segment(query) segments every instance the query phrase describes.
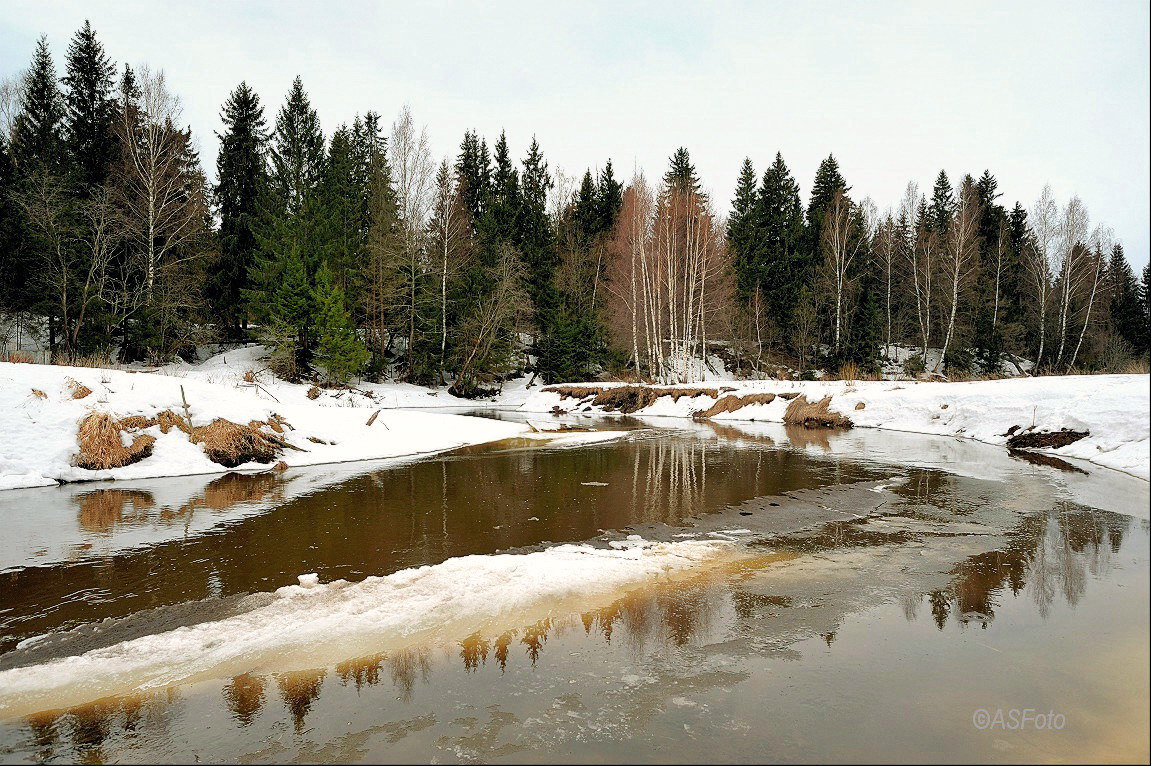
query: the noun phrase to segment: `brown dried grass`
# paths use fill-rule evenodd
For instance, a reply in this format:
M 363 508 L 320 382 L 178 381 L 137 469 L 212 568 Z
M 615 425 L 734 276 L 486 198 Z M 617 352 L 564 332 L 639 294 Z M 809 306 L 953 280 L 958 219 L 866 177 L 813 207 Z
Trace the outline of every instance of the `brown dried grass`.
M 730 387 L 716 388 L 692 387 L 659 387 L 636 385 L 610 386 L 612 387 L 595 386 L 558 385 L 545 387 L 541 390 L 559 394 L 562 400 L 569 398 L 583 400 L 593 397 L 591 404 L 607 411 L 629 414 L 652 405 L 660 398 L 666 396 L 677 402 L 683 397 L 692 398 L 703 396 L 718 400 L 724 392 L 736 390 Z
M 783 420 L 785 424 L 799 425 L 809 429 L 822 428 L 850 428 L 854 425 L 851 420 L 845 416 L 830 409 L 832 397 L 826 396 L 817 402 L 809 402 L 805 395 L 800 395 L 790 402 L 785 412 Z
M 167 434 L 173 427 L 190 435 L 192 430 L 185 417 L 171 410 L 163 410 L 153 417 L 138 415 L 128 416 L 120 420 L 126 429 L 141 429 L 153 426 L 159 425 L 162 433 Z
M 741 396 L 733 395 L 725 395 L 718 399 L 710 408 L 693 413 L 693 417 L 699 419 L 709 418 L 724 412 L 733 412 L 752 404 L 768 404 L 776 399 L 776 395 L 772 393 L 759 393 Z
M 121 467 L 135 463 L 151 455 L 155 439 L 152 435 L 143 434 L 135 436 L 129 446 L 125 447 L 122 442 L 121 433 L 125 428 L 120 420 L 106 413 L 94 411 L 88 414 L 80 423 L 78 431 L 78 453 L 73 457 L 72 465 L 90 470 L 100 470 Z
M 318 386 L 311 386 L 308 391 L 306 395 L 309 400 L 314 400 L 318 398 L 321 394 L 321 390 Z
M 28 352 L 22 351 L 13 351 L 8 353 L 6 361 L 10 363 L 15 363 L 32 364 L 36 361 L 34 355 Z
M 84 398 L 92 393 L 92 390 L 85 385 L 72 378 L 67 378 L 67 386 L 71 392 L 71 398 L 75 400 Z
M 40 399 L 46 399 L 47 397 L 46 393 L 40 389 L 32 388 L 31 390 L 33 395 Z
M 223 418 L 217 418 L 208 425 L 193 428 L 190 435 L 191 442 L 202 444 L 202 449 L 210 460 L 226 467 L 235 467 L 248 462 L 269 463 L 279 455 L 282 448 L 280 441 L 264 433 L 256 426 L 238 424 Z

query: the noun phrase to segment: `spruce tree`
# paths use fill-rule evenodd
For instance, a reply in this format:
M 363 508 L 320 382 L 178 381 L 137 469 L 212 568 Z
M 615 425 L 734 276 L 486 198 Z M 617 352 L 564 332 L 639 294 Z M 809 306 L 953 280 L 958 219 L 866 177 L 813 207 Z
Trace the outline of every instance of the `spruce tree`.
M 757 215 L 757 178 L 751 159 L 745 157 L 737 179 L 731 214 L 728 219 L 727 234 L 728 246 L 733 262 L 738 293 L 742 303 L 747 304 L 758 286 L 761 278 L 761 265 L 758 261 L 757 234 L 758 224 Z
M 679 147 L 670 158 L 669 168 L 666 172 L 663 180 L 665 185 L 674 191 L 700 193 L 701 183 L 687 148 Z
M 827 209 L 838 192 L 847 193 L 850 189 L 840 171 L 838 163 L 832 154 L 820 163 L 815 175 L 810 199 L 806 213 L 806 247 L 811 266 L 805 277 L 805 281 L 814 279 L 814 267 L 820 260 L 823 220 Z
M 329 268 L 324 263 L 317 272 L 313 300 L 316 310 L 315 320 L 317 340 L 315 360 L 327 373 L 329 380 L 338 384 L 345 384 L 364 369 L 370 355 L 357 334 L 356 326 L 348 312 L 343 291 L 335 282 Z
M 929 223 L 930 228 L 940 236 L 945 236 L 950 227 L 956 205 L 954 192 L 945 171 L 941 170 L 938 175 L 934 185 L 931 201 L 928 209 Z
M 258 224 L 260 191 L 265 182 L 264 153 L 266 138 L 263 109 L 258 96 L 245 82 L 241 82 L 223 105 L 221 116 L 224 127 L 217 162 L 218 182 L 214 189 L 216 206 L 220 217 L 219 235 L 220 257 L 212 278 L 212 299 L 227 336 L 239 337 L 242 325 L 246 320 L 242 307 L 242 295 L 250 288 L 249 275 L 260 246 L 255 232 Z
M 11 139 L 11 155 L 18 174 L 24 179 L 39 169 L 58 173 L 62 168 L 62 129 L 65 113 L 63 100 L 58 86 L 56 72 L 46 37 L 41 37 L 38 42 L 31 65 L 25 76 L 19 111 L 13 123 Z
M 16 175 L 5 135 L 0 130 L 0 309 L 14 310 L 25 308 L 29 300 L 28 289 L 29 270 L 18 248 L 20 237 L 19 225 L 20 221 L 15 199 L 16 187 Z
M 598 219 L 596 229 L 596 234 L 603 234 L 609 232 L 614 226 L 623 202 L 623 186 L 614 176 L 612 163 L 609 158 L 596 180 L 596 196 L 598 212 Z
M 760 290 L 765 304 L 779 326 L 788 332 L 792 329 L 797 296 L 801 285 L 814 274 L 814 261 L 811 252 L 804 249 L 804 217 L 798 184 L 792 176 L 781 155 L 778 151 L 772 165 L 765 171 L 758 194 L 756 218 L 758 222 L 759 236 Z
M 1107 277 L 1111 293 L 1109 303 L 1111 328 L 1135 354 L 1141 355 L 1147 351 L 1146 323 L 1144 317 L 1144 306 L 1140 295 L 1141 289 L 1138 281 L 1125 256 L 1122 244 L 1116 243 L 1112 249 L 1107 268 Z
M 117 142 L 114 131 L 118 108 L 114 95 L 115 69 L 86 19 L 82 28 L 76 32 L 67 50 L 64 84 L 68 90 L 65 98 L 66 114 L 63 129 L 63 136 L 74 181 L 80 190 L 91 189 L 104 183 L 116 158 Z
M 306 202 L 318 185 L 322 174 L 324 159 L 324 139 L 317 114 L 303 88 L 301 79 L 298 75 L 294 80 L 284 105 L 278 114 L 268 153 L 272 188 L 283 201 L 287 213 L 291 215 L 300 213 Z
M 471 219 L 473 228 L 477 227 L 487 207 L 490 194 L 491 173 L 490 162 L 486 142 L 482 142 L 474 131 L 467 131 L 464 137 L 455 167 L 457 185 L 463 204 Z

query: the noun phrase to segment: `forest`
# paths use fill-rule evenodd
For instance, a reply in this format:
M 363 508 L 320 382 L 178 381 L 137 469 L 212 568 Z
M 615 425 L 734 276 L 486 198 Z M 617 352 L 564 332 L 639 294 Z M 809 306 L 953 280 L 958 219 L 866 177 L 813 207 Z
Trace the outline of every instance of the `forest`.
M 209 343 L 259 341 L 271 348 L 271 369 L 286 380 L 400 380 L 476 397 L 511 376 L 530 375 L 548 383 L 606 378 L 680 382 L 701 381 L 715 357 L 738 376 L 811 375 L 845 368 L 875 374 L 903 348 L 903 372 L 948 377 L 999 374 L 1008 355 L 1033 362 L 1032 372 L 1057 373 L 1147 369 L 1149 269 L 1135 274 L 1115 233 L 1092 220 L 1082 199 L 1059 200 L 1046 186 L 1033 202 L 1005 202 L 989 169 L 951 179 L 941 170 L 928 189 L 911 181 L 897 204 L 882 210 L 850 185 L 833 154 L 822 160 L 806 195 L 779 152 L 762 168 L 745 159 L 729 206 L 709 197 L 686 148 L 674 149 L 662 177 L 621 179 L 608 157 L 576 178 L 552 169 L 534 136 L 523 151 L 468 130 L 452 157 L 436 158 L 424 129 L 405 106 L 390 124 L 372 109 L 326 132 L 299 76 L 274 113 L 244 81 L 222 100 L 222 133 L 194 136 L 161 69 L 116 65 L 87 22 L 74 34 L 59 68 L 45 37 L 38 42 L 27 69 L 0 83 L 0 337 L 9 361 L 21 361 L 28 338 L 62 364 L 91 360 L 162 363 Z M 214 181 L 209 179 L 195 147 L 203 140 L 220 142 Z

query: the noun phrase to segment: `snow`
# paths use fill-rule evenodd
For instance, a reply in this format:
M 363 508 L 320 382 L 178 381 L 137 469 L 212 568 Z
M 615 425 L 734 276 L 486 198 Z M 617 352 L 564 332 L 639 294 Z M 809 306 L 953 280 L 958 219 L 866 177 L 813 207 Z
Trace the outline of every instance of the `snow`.
M 438 640 L 451 641 L 478 631 L 489 633 L 527 625 L 553 614 L 585 610 L 619 597 L 627 589 L 656 580 L 679 577 L 731 554 L 729 544 L 712 541 L 649 542 L 632 536 L 607 548 L 568 544 L 524 554 L 471 555 L 353 583 L 341 580 L 321 585 L 315 573 L 301 574 L 298 585 L 283 586 L 248 610 L 226 618 L 133 639 L 82 654 L 0 672 L 0 714 L 7 716 L 43 709 L 44 705 L 65 706 L 135 689 L 153 689 L 175 683 L 226 677 L 240 673 L 310 668 L 360 656 Z
M 181 375 L 45 365 L 0 363 L 0 489 L 42 486 L 59 482 L 110 479 L 133 479 L 223 472 L 229 470 L 211 460 L 177 428 L 164 435 L 156 425 L 144 431 L 156 437 L 152 456 L 123 468 L 94 471 L 71 466 L 79 420 L 95 409 L 121 416 L 136 415 L 152 416 L 166 408 L 182 414 L 185 397 L 194 426 L 205 425 L 220 417 L 242 424 L 279 414 L 292 426 L 283 436 L 302 451 L 285 450 L 282 459 L 289 467 L 423 454 L 509 438 L 530 430 L 521 424 L 458 415 L 389 409 L 367 397 L 354 408 L 326 395 L 314 401 L 307 399 L 305 386 L 269 382 L 259 387 L 243 385 L 242 373 L 229 366 L 210 364 L 195 374 Z M 92 393 L 81 399 L 71 399 L 70 378 L 90 388 Z M 268 466 L 252 462 L 234 470 L 268 470 Z M 378 408 L 379 413 L 370 427 L 366 421 Z M 326 444 L 309 441 L 309 437 L 323 440 Z
M 1091 434 L 1067 447 L 1044 451 L 1062 457 L 1082 460 L 1149 480 L 1151 415 L 1148 375 L 1096 375 L 1035 377 L 969 382 L 866 381 L 790 381 L 768 380 L 732 382 L 726 395 L 740 396 L 757 393 L 803 393 L 810 402 L 831 395 L 831 409 L 849 416 L 855 426 L 966 438 L 997 445 L 1006 444 L 1011 426 L 1042 431 L 1075 430 Z M 662 397 L 635 415 L 690 418 L 693 412 L 707 408 L 716 401 L 707 395 L 689 398 Z M 771 404 L 755 404 L 714 416 L 715 421 L 756 421 L 781 422 L 789 401 L 777 397 Z M 520 407 L 525 412 L 550 412 L 554 407 L 574 411 L 578 402 L 548 391 L 534 388 Z M 603 414 L 601 409 L 578 406 L 580 414 Z

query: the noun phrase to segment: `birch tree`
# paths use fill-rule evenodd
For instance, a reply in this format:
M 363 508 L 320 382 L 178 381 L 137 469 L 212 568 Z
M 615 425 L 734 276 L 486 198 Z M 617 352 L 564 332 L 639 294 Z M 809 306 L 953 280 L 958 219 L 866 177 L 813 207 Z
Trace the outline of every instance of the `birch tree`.
M 1032 238 L 1025 252 L 1028 271 L 1038 311 L 1038 348 L 1035 360 L 1035 369 L 1039 369 L 1044 358 L 1051 288 L 1051 265 L 1056 257 L 1059 222 L 1057 206 L 1050 186 L 1045 184 L 1030 213 L 1029 220 L 1032 234 Z
M 1089 223 L 1089 217 L 1086 207 L 1078 196 L 1073 196 L 1068 202 L 1064 209 L 1058 225 L 1054 254 L 1055 258 L 1052 270 L 1056 279 L 1058 308 L 1058 330 L 1059 344 L 1054 360 L 1055 365 L 1062 363 L 1074 307 L 1073 302 L 1078 296 L 1090 270 L 1082 267 L 1090 252 L 1086 245 Z
M 947 355 L 955 335 L 957 315 L 965 287 L 978 263 L 979 245 L 979 226 L 981 207 L 974 184 L 965 182 L 960 190 L 951 223 L 947 230 L 941 268 L 941 272 L 946 282 L 948 301 L 948 322 L 941 354 L 936 367 L 938 373 L 946 363 Z

